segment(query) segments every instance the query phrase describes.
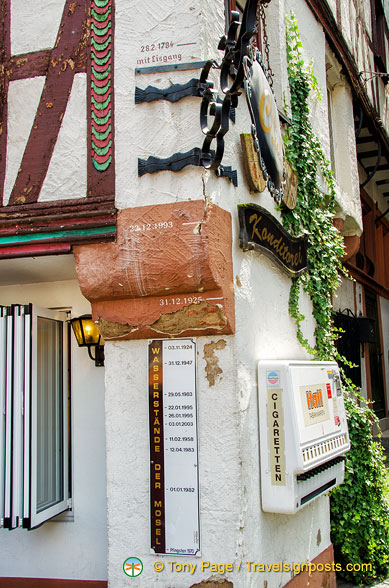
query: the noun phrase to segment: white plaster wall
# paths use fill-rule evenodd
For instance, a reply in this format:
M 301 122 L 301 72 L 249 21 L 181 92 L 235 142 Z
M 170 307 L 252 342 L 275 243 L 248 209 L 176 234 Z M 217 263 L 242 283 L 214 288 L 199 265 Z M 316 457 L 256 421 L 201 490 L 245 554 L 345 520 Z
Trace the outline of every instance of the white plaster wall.
M 303 357 L 286 325 L 282 330 L 285 337 L 279 338 L 277 353 L 273 336 L 269 350 L 268 332 L 262 329 L 263 313 L 251 314 L 252 306 L 269 309 L 269 300 L 276 292 L 270 288 L 265 299 L 262 291 L 245 307 L 246 325 L 239 325 L 235 336 L 204 338 L 197 338 L 198 362 L 198 403 L 201 554 L 200 558 L 150 555 L 149 488 L 148 390 L 147 383 L 147 341 L 112 343 L 106 344 L 106 383 L 109 575 L 110 586 L 117 588 L 127 586 L 128 582 L 122 571 L 123 560 L 134 554 L 142 560 L 144 569 L 136 585 L 184 588 L 213 575 L 200 570 L 201 561 L 233 563 L 236 571 L 225 575 L 238 588 L 254 588 L 266 580 L 269 587 L 285 585 L 291 574 L 274 573 L 268 574 L 248 573 L 246 560 L 265 563 L 288 562 L 304 562 L 313 558 L 329 545 L 328 518 L 328 498 L 319 499 L 295 516 L 266 515 L 260 509 L 260 492 L 256 363 L 259 358 Z M 227 342 L 226 348 L 217 354 L 222 372 L 214 386 L 209 386 L 205 373 L 204 344 L 222 339 Z M 193 575 L 170 572 L 169 561 L 197 564 L 198 568 Z M 157 574 L 151 566 L 156 559 L 165 563 L 165 570 Z M 277 306 L 281 316 L 277 324 L 281 325 L 286 309 L 282 301 Z M 257 275 L 263 268 L 252 259 L 250 264 Z M 237 572 L 238 561 L 243 561 L 241 571 Z M 244 313 L 239 303 L 241 321 Z M 251 329 L 247 328 L 248 315 Z
M 242 285 L 235 288 L 238 317 L 236 334 L 234 338 L 237 367 L 236 391 L 240 399 L 240 442 L 242 466 L 240 484 L 242 500 L 241 507 L 241 527 L 238 539 L 242 561 L 251 560 L 264 563 L 283 561 L 303 562 L 312 559 L 329 545 L 328 512 L 327 499 L 320 499 L 293 517 L 264 513 L 260 510 L 260 474 L 258 464 L 259 449 L 258 436 L 258 411 L 256 365 L 258 359 L 305 358 L 306 354 L 296 341 L 295 328 L 288 314 L 288 294 L 290 282 L 276 267 L 265 258 L 252 251 L 248 256 L 241 253 L 236 244 L 234 251 L 234 269 Z M 267 582 L 269 586 L 283 586 L 291 577 L 285 573 L 254 574 L 246 569 L 243 577 L 234 577 L 234 586 L 255 587 Z M 302 312 L 309 317 L 310 305 L 303 297 Z M 312 333 L 312 321 L 308 320 L 306 331 L 307 336 Z
M 54 46 L 63 11 L 65 4 L 65 0 L 37 0 L 33 2 L 27 2 L 24 0 L 12 0 L 11 5 L 11 54 L 15 55 L 50 48 Z
M 17 530 L 0 530 L 0 576 L 21 577 L 62 578 L 92 580 L 107 580 L 106 485 L 105 462 L 104 385 L 104 368 L 96 368 L 88 356 L 86 349 L 78 348 L 75 338 L 71 333 L 72 405 L 72 468 L 73 490 L 73 520 L 60 521 L 54 520 L 33 531 Z M 76 280 L 17 285 L 0 287 L 0 304 L 30 303 L 49 308 L 71 308 L 74 317 L 90 312 L 90 305 L 81 294 Z
M 165 20 L 175 19 L 176 2 L 165 0 L 154 9 L 154 3 L 147 5 L 145 18 L 135 15 L 129 28 L 132 4 L 131 0 L 116 0 L 115 96 L 116 104 L 116 201 L 119 208 L 196 199 L 212 202 L 231 212 L 233 228 L 233 254 L 237 323 L 235 336 L 198 337 L 198 385 L 201 558 L 175 558 L 181 562 L 199 563 L 204 560 L 237 564 L 239 560 L 272 563 L 283 561 L 304 562 L 315 557 L 330 545 L 328 499 L 322 497 L 293 517 L 264 514 L 260 507 L 260 489 L 256 361 L 262 358 L 307 358 L 297 341 L 295 327 L 288 314 L 289 279 L 276 265 L 258 252 L 243 253 L 239 246 L 237 204 L 251 201 L 263 206 L 280 218 L 270 193 L 249 194 L 242 167 L 239 132 L 250 132 L 250 122 L 244 96 L 240 98 L 235 124 L 225 138 L 226 149 L 223 163 L 238 169 L 238 189 L 228 181 L 200 168 L 187 168 L 180 173 L 162 172 L 137 178 L 137 158 L 152 155 L 163 157 L 201 145 L 203 139 L 199 124 L 200 99 L 188 98 L 176 104 L 161 101 L 135 106 L 133 102 L 134 86 L 155 85 L 162 88 L 200 75 L 198 71 L 156 73 L 135 77 L 134 71 L 137 47 L 166 26 Z M 132 555 L 143 559 L 144 569 L 136 585 L 184 588 L 209 577 L 212 573 L 175 574 L 166 569 L 158 575 L 151 566 L 157 558 L 167 564 L 174 557 L 150 555 L 148 402 L 147 373 L 147 340 L 106 344 L 106 403 L 109 563 L 108 573 L 110 586 L 116 588 L 129 585 L 122 570 L 123 560 Z M 197 4 L 182 0 L 181 25 L 188 39 L 200 31 L 200 58 L 216 57 L 218 38 L 224 31 L 223 0 L 203 0 Z M 324 35 L 304 3 L 289 0 L 287 10 L 294 8 L 301 26 L 306 55 L 314 55 L 319 82 L 325 81 Z M 247 567 L 227 575 L 236 588 L 249 588 L 267 583 L 269 588 L 285 585 L 291 574 L 248 574 Z M 210 386 L 205 373 L 204 344 L 221 339 L 227 342 L 225 350 L 216 351 L 222 373 L 214 386 Z M 310 301 L 302 295 L 302 310 L 307 317 L 304 331 L 312 343 L 313 324 Z M 325 134 L 323 105 L 315 111 L 313 122 L 318 133 Z M 279 13 L 272 12 L 274 27 L 282 30 L 284 4 L 279 1 Z M 281 49 L 278 54 L 280 69 L 285 70 Z M 192 18 L 192 10 L 199 16 L 195 27 Z
M 239 415 L 238 397 L 235 391 L 235 370 L 234 351 L 229 338 L 223 337 L 228 342 L 225 350 L 220 352 L 220 365 L 223 370 L 222 381 L 210 389 L 205 378 L 203 354 L 203 344 L 209 341 L 204 338 L 197 338 L 198 363 L 198 410 L 200 498 L 200 537 L 202 548 L 202 558 L 150 555 L 149 490 L 149 445 L 148 430 L 147 341 L 114 343 L 107 344 L 107 360 L 106 383 L 108 505 L 109 516 L 108 523 L 110 547 L 109 568 L 110 586 L 119 587 L 128 585 L 128 580 L 122 570 L 123 561 L 132 554 L 142 559 L 144 568 L 141 576 L 137 578 L 137 586 L 189 586 L 204 575 L 174 574 L 166 570 L 157 575 L 151 567 L 154 561 L 161 560 L 166 564 L 172 560 L 198 563 L 203 559 L 216 562 L 235 561 L 240 512 L 239 475 Z
M 19 170 L 23 155 L 34 120 L 44 84 L 45 77 L 37 77 L 32 79 L 18 80 L 10 82 L 8 92 L 8 117 L 7 140 L 6 167 L 6 171 L 4 187 L 4 205 L 7 205 Z
M 286 51 L 285 16 L 291 16 L 286 12 L 285 5 L 285 0 L 274 0 L 265 8 L 267 34 L 269 39 L 270 64 L 273 71 L 278 73 L 273 80 L 273 88 L 278 107 L 287 112 L 284 113 L 288 114 L 288 109 L 287 107 L 290 103 L 290 96 L 288 82 L 287 65 L 285 57 Z
M 354 127 L 353 101 L 351 90 L 347 84 L 341 81 L 332 90 L 334 152 L 336 164 L 337 201 L 346 219 L 343 235 L 349 235 L 362 234 L 362 215 L 359 197 L 360 193 L 358 168 Z
M 355 283 L 353 280 L 342 277 L 341 284 L 337 290 L 333 300 L 333 304 L 334 310 L 342 312 L 346 309 L 350 309 L 356 315 L 355 300 L 355 295 L 354 291 L 355 287 Z

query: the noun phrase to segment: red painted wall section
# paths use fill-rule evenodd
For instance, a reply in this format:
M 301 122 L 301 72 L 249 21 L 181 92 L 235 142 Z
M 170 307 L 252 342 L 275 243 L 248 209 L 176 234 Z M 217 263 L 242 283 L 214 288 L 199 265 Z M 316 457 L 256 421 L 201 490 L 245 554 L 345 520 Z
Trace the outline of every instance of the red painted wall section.
M 290 581 L 286 584 L 284 588 L 336 588 L 337 584 L 336 579 L 333 547 L 332 544 L 328 547 L 315 558 L 311 561 L 311 572 L 305 571 L 297 575 Z
M 235 325 L 232 258 L 232 230 L 230 213 L 213 204 L 207 205 L 201 200 L 126 209 L 118 212 L 117 241 L 113 243 L 75 246 L 74 252 L 79 283 L 84 296 L 92 303 L 93 319 L 98 320 L 101 333 L 105 340 L 118 340 L 173 336 L 192 336 L 233 333 Z

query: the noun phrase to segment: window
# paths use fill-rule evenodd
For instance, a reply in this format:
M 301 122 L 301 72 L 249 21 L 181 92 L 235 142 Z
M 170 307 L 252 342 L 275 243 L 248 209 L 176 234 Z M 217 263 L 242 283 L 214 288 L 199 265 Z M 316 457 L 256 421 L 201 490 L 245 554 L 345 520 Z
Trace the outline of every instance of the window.
M 361 236 L 359 252 L 349 260 L 349 269 L 358 268 L 358 278 L 368 284 L 372 284 L 371 278 L 381 293 L 387 296 L 389 289 L 389 275 L 387 269 L 389 265 L 389 223 L 373 201 L 364 193 L 361 199 L 363 218 L 363 232 Z
M 66 313 L 40 309 L 31 305 L 13 305 L 9 307 L 0 306 L 0 506 L 1 526 L 10 530 L 19 527 L 32 529 L 69 508 L 68 465 L 68 359 Z
M 387 57 L 388 31 L 385 15 L 381 0 L 371 0 L 371 10 L 372 32 L 373 49 L 375 54 L 375 67 L 381 72 L 386 73 Z

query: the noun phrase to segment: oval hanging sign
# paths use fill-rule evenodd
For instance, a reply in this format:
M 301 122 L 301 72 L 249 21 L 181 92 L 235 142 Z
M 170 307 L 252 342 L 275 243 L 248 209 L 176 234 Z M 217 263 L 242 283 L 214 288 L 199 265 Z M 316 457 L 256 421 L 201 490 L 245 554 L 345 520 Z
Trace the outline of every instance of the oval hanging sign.
M 249 65 L 247 73 L 246 90 L 246 95 L 252 120 L 254 124 L 258 142 L 259 159 L 265 175 L 269 177 L 270 181 L 278 195 L 278 200 L 282 199 L 282 188 L 284 173 L 284 161 L 283 144 L 277 107 L 273 93 L 262 67 L 256 59 Z

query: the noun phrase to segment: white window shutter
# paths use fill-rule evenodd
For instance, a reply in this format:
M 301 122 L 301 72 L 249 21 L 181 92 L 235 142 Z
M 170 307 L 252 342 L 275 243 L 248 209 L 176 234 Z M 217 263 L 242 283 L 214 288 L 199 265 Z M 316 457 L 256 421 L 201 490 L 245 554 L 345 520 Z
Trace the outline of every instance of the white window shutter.
M 5 455 L 6 405 L 6 385 L 7 363 L 7 307 L 0 307 L 0 527 L 4 527 L 5 501 L 4 503 L 5 487 Z
M 29 520 L 24 521 L 23 526 L 31 529 L 68 509 L 68 410 L 67 406 L 68 392 L 67 335 L 64 313 L 40 309 L 33 307 L 32 322 L 32 356 L 31 371 L 32 375 L 31 398 L 31 426 L 30 437 L 31 443 L 30 480 L 25 480 L 29 487 L 29 503 L 30 507 Z
M 0 308 L 0 524 L 9 530 L 22 526 L 27 529 L 35 528 L 68 508 L 68 357 L 66 314 L 21 304 Z

